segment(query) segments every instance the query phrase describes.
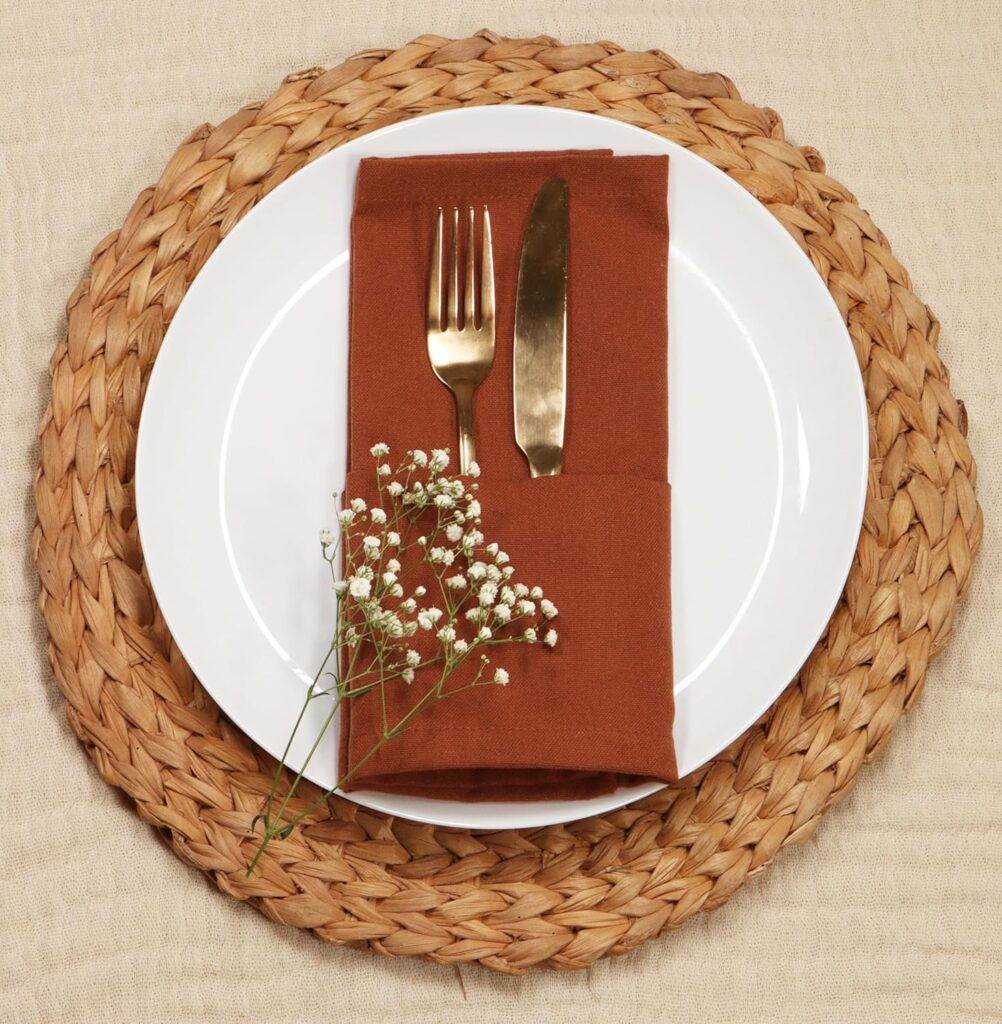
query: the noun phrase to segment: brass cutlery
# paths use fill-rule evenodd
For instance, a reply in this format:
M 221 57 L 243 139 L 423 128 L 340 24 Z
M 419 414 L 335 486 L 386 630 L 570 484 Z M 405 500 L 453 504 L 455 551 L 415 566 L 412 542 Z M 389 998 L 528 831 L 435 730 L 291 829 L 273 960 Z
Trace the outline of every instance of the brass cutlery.
M 567 305 L 567 264 L 569 217 L 569 198 L 567 181 L 555 176 L 545 183 L 534 200 L 522 247 L 518 278 L 515 313 L 513 367 L 514 422 L 516 441 L 526 456 L 532 477 L 558 475 L 562 472 L 566 413 Z
M 453 394 L 457 410 L 460 472 L 466 473 L 476 457 L 473 411 L 473 396 L 476 389 L 487 377 L 494 361 L 495 338 L 494 273 L 490 213 L 484 206 L 479 287 L 475 270 L 475 214 L 472 206 L 468 211 L 468 228 L 466 245 L 461 327 L 460 322 L 460 286 L 458 265 L 459 209 L 453 208 L 446 280 L 442 280 L 444 215 L 442 208 L 438 210 L 432 254 L 428 296 L 426 332 L 429 361 L 437 377 Z M 479 304 L 479 327 L 476 322 Z

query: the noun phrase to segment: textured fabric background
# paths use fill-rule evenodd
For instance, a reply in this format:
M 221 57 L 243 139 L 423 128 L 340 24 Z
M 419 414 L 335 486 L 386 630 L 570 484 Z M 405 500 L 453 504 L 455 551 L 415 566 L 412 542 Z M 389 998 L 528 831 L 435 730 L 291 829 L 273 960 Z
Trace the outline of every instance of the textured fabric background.
M 999 741 L 1002 584 L 1002 405 L 999 401 L 1002 231 L 1002 90 L 997 69 L 1002 37 L 995 0 L 689 0 L 467 1 L 275 2 L 0 0 L 0 880 L 0 1021 L 522 1022 L 913 1022 L 948 1024 L 1002 1019 L 1002 746 Z M 943 322 L 942 352 L 968 408 L 987 526 L 979 570 L 947 652 L 935 665 L 924 694 L 880 759 L 805 847 L 791 851 L 723 908 L 623 959 L 603 961 L 587 973 L 507 979 L 473 968 L 455 971 L 327 947 L 219 894 L 201 875 L 181 864 L 98 777 L 68 728 L 47 664 L 28 553 L 35 428 L 48 395 L 45 365 L 64 325 L 62 310 L 95 242 L 119 224 L 138 190 L 156 178 L 179 140 L 198 122 L 220 120 L 248 101 L 266 96 L 290 69 L 337 62 L 362 47 L 401 44 L 423 31 L 465 36 L 485 24 L 508 35 L 552 34 L 572 43 L 610 38 L 630 48 L 661 47 L 690 67 L 730 74 L 748 100 L 778 109 L 793 140 L 820 148 L 833 175 L 856 191 Z

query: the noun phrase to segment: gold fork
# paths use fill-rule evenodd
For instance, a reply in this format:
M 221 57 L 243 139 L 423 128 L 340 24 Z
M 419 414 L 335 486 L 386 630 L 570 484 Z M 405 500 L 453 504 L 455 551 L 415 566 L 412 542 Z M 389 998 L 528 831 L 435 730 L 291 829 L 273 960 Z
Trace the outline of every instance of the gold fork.
M 462 328 L 459 324 L 460 297 L 457 246 L 459 231 L 459 210 L 454 208 L 446 285 L 447 313 L 444 327 L 442 304 L 443 211 L 439 207 L 432 254 L 427 307 L 427 344 L 429 360 L 438 379 L 452 391 L 457 408 L 460 471 L 465 474 L 475 459 L 475 445 L 473 415 L 473 393 L 489 374 L 494 360 L 495 345 L 494 275 L 490 215 L 484 206 L 479 308 L 480 326 L 476 324 L 476 284 L 474 244 L 475 213 L 469 207 Z

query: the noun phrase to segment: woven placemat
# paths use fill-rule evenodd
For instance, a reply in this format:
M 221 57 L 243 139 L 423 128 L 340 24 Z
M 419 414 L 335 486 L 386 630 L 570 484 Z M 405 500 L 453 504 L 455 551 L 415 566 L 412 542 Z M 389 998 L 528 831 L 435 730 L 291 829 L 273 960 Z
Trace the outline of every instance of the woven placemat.
M 163 832 L 179 856 L 211 875 L 221 889 L 280 922 L 310 929 L 330 942 L 366 944 L 382 954 L 422 956 L 444 964 L 475 962 L 513 974 L 535 965 L 572 969 L 624 951 L 723 903 L 785 846 L 810 836 L 824 813 L 847 792 L 921 689 L 929 661 L 945 642 L 983 530 L 963 406 L 953 396 L 936 348 L 940 324 L 918 297 L 882 234 L 845 188 L 830 178 L 817 151 L 787 143 L 777 114 L 744 102 L 726 76 L 689 72 L 661 52 L 625 52 L 610 43 L 564 46 L 551 39 L 509 40 L 485 32 L 460 41 L 425 35 L 399 49 L 366 51 L 329 70 L 313 69 L 290 75 L 270 99 L 244 108 L 218 126 L 202 125 L 184 141 L 156 184 L 140 194 L 122 226 L 96 246 L 88 275 L 68 299 L 68 333 L 52 357 L 52 400 L 42 423 L 33 554 L 42 582 L 40 605 L 51 636 L 50 657 L 73 726 L 105 780 L 133 798 L 140 816 Z M 260 198 L 310 160 L 363 133 L 423 113 L 469 104 L 551 104 L 624 120 L 679 143 L 721 168 L 765 204 L 808 254 L 844 314 L 865 379 L 871 426 L 871 463 L 863 532 L 845 592 L 825 636 L 796 680 L 761 721 L 712 762 L 680 783 L 624 810 L 562 826 L 481 836 L 394 819 L 336 798 L 287 839 L 273 844 L 250 879 L 244 871 L 257 842 L 248 827 L 269 787 L 274 762 L 222 716 L 183 661 L 164 624 L 143 569 L 132 496 L 135 443 L 145 384 L 168 324 L 189 284 L 220 240 Z

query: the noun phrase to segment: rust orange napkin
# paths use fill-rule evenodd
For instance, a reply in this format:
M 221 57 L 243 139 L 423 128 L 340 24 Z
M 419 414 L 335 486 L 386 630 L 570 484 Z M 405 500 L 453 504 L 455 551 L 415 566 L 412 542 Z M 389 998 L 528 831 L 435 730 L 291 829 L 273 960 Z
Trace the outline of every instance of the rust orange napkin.
M 352 225 L 349 393 L 349 497 L 373 495 L 371 445 L 384 440 L 398 456 L 410 448 L 456 447 L 454 400 L 427 363 L 424 316 L 431 244 L 437 207 L 488 206 L 492 217 L 496 279 L 497 339 L 494 369 L 474 396 L 484 535 L 509 552 L 518 580 L 539 585 L 559 607 L 557 648 L 522 645 L 499 648 L 493 660 L 510 671 L 510 686 L 479 689 L 436 705 L 383 747 L 345 787 L 465 800 L 584 799 L 642 779 L 675 779 L 670 608 L 667 382 L 667 157 L 613 157 L 604 151 L 367 159 L 359 167 Z M 544 182 L 557 173 L 567 179 L 570 193 L 568 403 L 564 469 L 562 476 L 532 480 L 513 433 L 512 339 L 518 258 L 533 198 Z M 382 732 L 379 702 L 374 693 L 353 700 L 342 715 L 340 774 L 370 751 Z M 386 690 L 394 720 L 415 703 L 421 678 Z

